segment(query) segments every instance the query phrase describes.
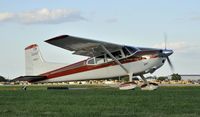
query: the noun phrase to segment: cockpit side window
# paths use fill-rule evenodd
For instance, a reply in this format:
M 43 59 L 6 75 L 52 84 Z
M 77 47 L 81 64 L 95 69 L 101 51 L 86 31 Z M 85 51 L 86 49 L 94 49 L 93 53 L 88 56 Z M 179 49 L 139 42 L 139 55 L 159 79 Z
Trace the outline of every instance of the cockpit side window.
M 107 53 L 106 55 L 106 60 L 105 58 L 106 62 L 109 62 L 113 60 Z
M 123 57 L 121 51 L 115 51 L 117 52 L 112 52 L 112 55 L 117 59 L 119 59 Z
M 103 55 L 91 58 L 87 60 L 87 64 L 90 65 L 102 64 L 108 62 L 113 61 L 112 57 L 111 57 L 107 54 L 103 54 Z M 124 53 L 124 51 L 120 50 L 113 52 L 110 53 L 117 59 L 120 59 L 126 56 Z M 126 50 L 126 54 L 130 54 L 129 55 L 131 54 L 127 51 L 129 50 Z

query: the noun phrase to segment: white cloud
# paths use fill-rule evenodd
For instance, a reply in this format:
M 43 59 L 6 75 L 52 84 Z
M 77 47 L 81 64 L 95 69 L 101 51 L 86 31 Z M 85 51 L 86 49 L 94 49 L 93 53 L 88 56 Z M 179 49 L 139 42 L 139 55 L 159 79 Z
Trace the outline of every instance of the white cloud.
M 52 9 L 52 10 L 45 8 L 41 8 L 43 9 L 40 9 L 29 11 L 17 13 L 0 13 L 0 22 L 11 21 L 26 24 L 36 24 L 40 23 L 47 24 L 54 24 L 66 22 L 71 22 L 78 21 L 86 19 L 82 17 L 79 11 L 75 10 L 65 9 Z
M 7 21 L 13 18 L 14 16 L 14 14 L 10 13 L 0 13 L 0 22 L 5 21 Z

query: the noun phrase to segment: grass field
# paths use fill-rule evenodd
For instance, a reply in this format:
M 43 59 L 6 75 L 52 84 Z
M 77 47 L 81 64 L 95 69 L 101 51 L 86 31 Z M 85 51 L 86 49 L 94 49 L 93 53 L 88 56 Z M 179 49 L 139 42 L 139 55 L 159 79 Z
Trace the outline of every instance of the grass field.
M 8 86 L 0 86 L 0 117 L 10 117 L 14 116 L 25 117 L 32 117 L 30 116 L 38 117 L 42 116 L 54 117 L 58 116 L 63 117 L 200 117 L 200 87 L 161 87 L 155 91 L 141 91 L 140 89 L 125 91 L 121 91 L 117 89 L 104 87 L 93 87 L 89 86 L 87 90 L 46 90 L 46 87 L 42 86 L 35 86 L 31 87 L 26 91 L 20 90 L 20 87 Z

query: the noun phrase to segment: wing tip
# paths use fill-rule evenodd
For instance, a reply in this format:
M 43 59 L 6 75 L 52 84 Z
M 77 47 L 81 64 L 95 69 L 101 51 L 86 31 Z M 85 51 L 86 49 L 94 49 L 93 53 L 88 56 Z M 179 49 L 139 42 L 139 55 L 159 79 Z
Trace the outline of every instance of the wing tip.
M 57 36 L 44 41 L 45 42 L 50 43 L 52 41 L 65 38 L 70 36 L 68 35 L 59 35 L 61 36 Z

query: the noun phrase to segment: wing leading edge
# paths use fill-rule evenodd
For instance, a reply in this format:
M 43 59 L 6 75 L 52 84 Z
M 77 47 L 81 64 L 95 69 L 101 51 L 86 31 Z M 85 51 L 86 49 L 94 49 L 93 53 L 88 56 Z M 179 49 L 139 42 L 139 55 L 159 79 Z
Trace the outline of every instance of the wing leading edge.
M 46 42 L 53 45 L 67 50 L 75 52 L 73 54 L 85 56 L 89 56 L 90 57 L 102 55 L 102 53 L 105 53 L 103 49 L 99 46 L 102 45 L 103 45 L 111 52 L 116 51 L 122 48 L 123 46 L 124 45 L 120 45 L 112 43 L 111 43 L 100 41 L 94 40 L 78 37 L 66 35 L 60 35 L 62 36 L 55 37 L 51 39 L 44 41 Z

